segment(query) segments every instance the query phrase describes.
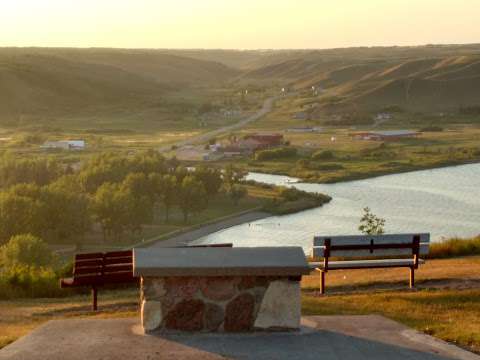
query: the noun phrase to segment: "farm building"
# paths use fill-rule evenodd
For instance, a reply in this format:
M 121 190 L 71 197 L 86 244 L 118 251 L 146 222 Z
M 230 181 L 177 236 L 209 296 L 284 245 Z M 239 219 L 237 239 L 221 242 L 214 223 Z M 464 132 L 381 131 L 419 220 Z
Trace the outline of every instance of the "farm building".
M 406 130 L 393 130 L 389 131 L 385 131 L 365 132 L 358 132 L 351 135 L 355 139 L 364 140 L 387 141 L 392 141 L 399 140 L 405 138 L 413 138 L 418 136 L 418 132 L 414 131 Z
M 255 134 L 253 135 L 248 135 L 244 137 L 244 141 L 250 140 L 255 142 L 258 144 L 257 149 L 262 148 L 268 148 L 273 147 L 280 146 L 284 144 L 284 136 L 281 134 Z

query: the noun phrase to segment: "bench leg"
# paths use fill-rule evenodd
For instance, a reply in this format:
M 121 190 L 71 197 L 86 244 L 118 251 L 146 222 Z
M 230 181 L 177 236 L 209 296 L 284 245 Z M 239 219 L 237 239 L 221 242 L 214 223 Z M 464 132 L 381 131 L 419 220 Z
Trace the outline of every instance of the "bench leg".
M 97 311 L 97 289 L 96 287 L 92 287 L 92 307 L 93 311 Z
M 414 271 L 415 271 L 414 267 L 410 267 L 410 278 L 409 285 L 411 289 L 414 288 L 415 284 L 415 276 Z
M 320 271 L 320 294 L 323 295 L 325 294 L 325 271 Z

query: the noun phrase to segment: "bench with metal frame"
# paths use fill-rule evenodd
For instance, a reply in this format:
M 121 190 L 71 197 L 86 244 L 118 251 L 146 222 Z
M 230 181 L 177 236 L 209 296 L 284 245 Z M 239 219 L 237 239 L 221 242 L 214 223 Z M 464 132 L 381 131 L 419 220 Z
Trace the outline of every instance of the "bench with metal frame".
M 419 257 L 428 254 L 429 248 L 430 234 L 389 234 L 387 235 L 362 235 L 340 236 L 316 236 L 313 241 L 312 257 L 321 261 L 309 263 L 310 267 L 320 272 L 320 293 L 325 295 L 325 276 L 328 271 L 352 269 L 397 268 L 405 267 L 410 269 L 410 288 L 413 288 L 415 284 L 415 271 L 425 261 Z

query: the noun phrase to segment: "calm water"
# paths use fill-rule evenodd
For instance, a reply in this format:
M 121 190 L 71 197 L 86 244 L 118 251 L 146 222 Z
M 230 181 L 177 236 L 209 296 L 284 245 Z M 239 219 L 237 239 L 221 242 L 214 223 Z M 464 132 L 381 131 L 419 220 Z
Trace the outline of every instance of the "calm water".
M 480 164 L 475 164 L 386 176 L 371 179 L 334 184 L 288 184 L 290 177 L 252 173 L 247 178 L 266 183 L 293 186 L 306 191 L 323 192 L 333 197 L 332 202 L 322 207 L 291 215 L 271 217 L 248 224 L 239 225 L 207 236 L 197 241 L 202 243 L 223 242 L 232 242 L 237 246 L 281 246 L 298 245 L 308 249 L 314 235 L 356 234 L 363 207 L 369 206 L 374 213 L 386 219 L 386 232 L 430 232 L 434 242 L 444 237 L 451 237 L 455 236 L 466 237 L 480 234 Z

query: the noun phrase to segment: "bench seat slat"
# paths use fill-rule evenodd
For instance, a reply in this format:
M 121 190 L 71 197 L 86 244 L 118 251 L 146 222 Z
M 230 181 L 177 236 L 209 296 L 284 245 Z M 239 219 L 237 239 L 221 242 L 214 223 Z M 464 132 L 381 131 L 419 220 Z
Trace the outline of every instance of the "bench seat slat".
M 382 259 L 378 260 L 360 260 L 338 261 L 330 261 L 328 264 L 328 270 L 343 269 L 370 268 L 377 268 L 400 267 L 409 267 L 414 265 L 415 263 L 413 259 Z M 324 262 L 310 262 L 309 265 L 311 269 L 324 269 Z M 419 263 L 423 264 L 425 260 L 419 259 Z

